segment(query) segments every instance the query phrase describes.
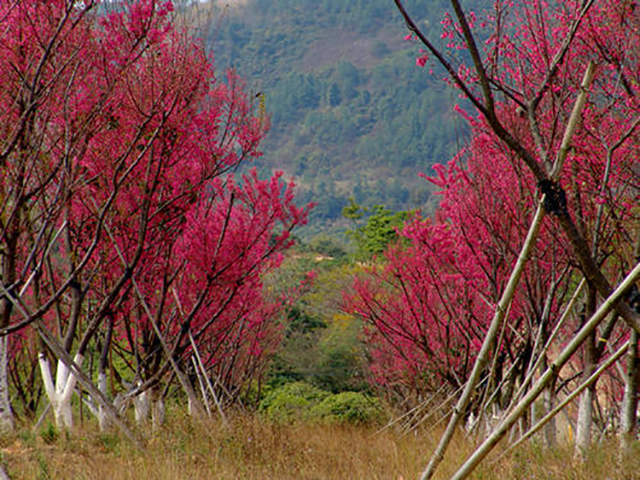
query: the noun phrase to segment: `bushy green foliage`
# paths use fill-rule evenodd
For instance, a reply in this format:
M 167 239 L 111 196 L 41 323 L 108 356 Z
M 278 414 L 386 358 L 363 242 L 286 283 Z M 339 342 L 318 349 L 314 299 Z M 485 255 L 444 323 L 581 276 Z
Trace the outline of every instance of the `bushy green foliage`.
M 383 411 L 378 399 L 366 395 L 359 392 L 342 392 L 327 397 L 322 401 L 311 409 L 310 414 L 311 418 L 340 423 L 361 424 L 369 424 L 378 422 L 383 419 Z
M 272 391 L 260 402 L 259 411 L 263 412 L 268 418 L 275 420 L 285 420 L 302 419 L 307 418 L 309 412 L 311 408 L 319 403 L 331 394 L 304 382 L 292 382 L 284 385 Z
M 383 411 L 378 400 L 358 392 L 344 392 L 332 394 L 304 382 L 292 382 L 284 385 L 271 391 L 261 402 L 258 410 L 272 420 L 287 421 L 296 420 L 315 420 L 341 423 L 366 424 L 378 422 L 383 418 Z

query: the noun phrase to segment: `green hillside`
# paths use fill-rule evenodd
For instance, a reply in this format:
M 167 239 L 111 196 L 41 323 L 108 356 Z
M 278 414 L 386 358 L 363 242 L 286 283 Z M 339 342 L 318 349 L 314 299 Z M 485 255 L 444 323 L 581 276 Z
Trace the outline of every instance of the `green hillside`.
M 450 107 L 458 100 L 456 93 L 442 84 L 439 71 L 430 72 L 430 65 L 420 69 L 415 64 L 418 46 L 404 41 L 405 29 L 393 3 L 388 0 L 364 0 L 348 2 L 340 0 L 248 0 L 244 6 L 213 7 L 207 32 L 207 41 L 215 55 L 218 68 L 232 66 L 240 72 L 256 95 L 262 94 L 272 122 L 271 130 L 263 146 L 265 154 L 259 161 L 259 168 L 268 171 L 278 168 L 295 177 L 300 187 L 301 201 L 316 201 L 311 231 L 344 225 L 340 214 L 350 195 L 361 205 L 385 204 L 395 211 L 429 207 L 429 184 L 418 177 L 418 172 L 429 172 L 432 164 L 447 161 L 457 149 L 465 131 Z M 423 1 L 410 6 L 426 29 L 438 28 L 444 2 L 434 1 L 426 11 Z

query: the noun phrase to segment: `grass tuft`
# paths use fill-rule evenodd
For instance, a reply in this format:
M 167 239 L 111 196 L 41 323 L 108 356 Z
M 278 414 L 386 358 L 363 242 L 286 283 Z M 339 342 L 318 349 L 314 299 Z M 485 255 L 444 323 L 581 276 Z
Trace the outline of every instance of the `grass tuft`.
M 149 478 L 161 480 L 192 479 L 274 479 L 278 480 L 299 479 L 372 479 L 407 480 L 417 478 L 439 438 L 439 432 L 402 435 L 390 430 L 377 435 L 373 427 L 359 425 L 272 421 L 261 415 L 236 416 L 227 430 L 217 421 L 197 423 L 177 409 L 169 412 L 166 425 L 154 432 L 147 432 L 147 451 L 141 454 L 115 431 L 103 433 L 93 424 L 88 423 L 68 434 L 62 435 L 52 426 L 48 425 L 35 436 L 24 430 L 0 440 L 1 459 L 12 479 L 111 479 L 134 480 Z M 640 471 L 640 448 L 637 441 L 624 464 L 618 463 L 617 440 L 612 439 L 590 452 L 585 463 L 575 463 L 571 448 L 545 449 L 535 444 L 524 445 L 495 463 L 487 462 L 479 467 L 472 478 L 481 479 L 522 479 L 629 480 Z M 449 478 L 472 449 L 471 443 L 460 435 L 451 447 L 439 472 L 439 478 Z

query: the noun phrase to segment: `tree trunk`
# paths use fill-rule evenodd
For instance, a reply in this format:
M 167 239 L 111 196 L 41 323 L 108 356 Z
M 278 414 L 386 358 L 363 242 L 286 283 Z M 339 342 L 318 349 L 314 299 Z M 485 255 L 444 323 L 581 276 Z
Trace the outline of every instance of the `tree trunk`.
M 591 434 L 593 411 L 593 407 L 594 391 L 593 387 L 589 387 L 584 391 L 580 397 L 576 431 L 576 435 L 575 454 L 577 458 L 583 458 L 591 442 Z M 585 378 L 589 377 L 593 371 L 593 368 L 589 368 L 584 370 Z
M 555 359 L 543 376 L 534 383 L 529 391 L 511 411 L 494 431 L 474 452 L 451 478 L 455 480 L 461 480 L 468 477 L 475 468 L 487 455 L 517 421 L 522 414 L 552 382 L 556 378 L 557 374 L 575 353 L 578 348 L 583 344 L 614 306 L 640 277 L 640 264 L 638 264 L 625 278 L 618 286 L 612 295 L 604 300 L 596 312 L 580 331 L 576 333 Z
M 593 405 L 596 382 L 584 391 L 580 397 L 576 431 L 575 456 L 578 458 L 583 458 L 589 447 L 591 442 L 591 436 L 593 412 Z M 584 366 L 582 377 L 585 380 L 589 378 L 595 370 L 597 361 L 596 357 L 595 338 L 596 333 L 594 330 L 585 343 L 584 348 Z M 596 291 L 591 284 L 588 283 L 587 292 L 587 299 L 583 318 L 583 322 L 592 316 L 596 308 Z
M 149 417 L 150 409 L 150 396 L 149 391 L 144 391 L 133 398 L 134 414 L 135 420 L 137 425 L 142 425 L 146 423 Z
M 105 409 L 102 404 L 98 405 L 97 414 L 99 425 L 100 431 L 106 431 L 111 425 L 110 419 L 107 414 Z M 98 375 L 98 388 L 107 398 L 107 376 L 105 372 L 101 371 Z
M 152 405 L 152 426 L 154 430 L 160 427 L 164 424 L 165 418 L 165 405 L 163 397 L 159 396 L 158 398 L 154 398 Z
M 14 424 L 13 412 L 12 412 L 9 395 L 8 368 L 8 336 L 4 336 L 0 338 L 0 434 L 13 430 Z
M 544 426 L 544 443 L 547 448 L 554 448 L 556 441 L 556 427 L 555 416 Z M 556 382 L 553 380 L 545 391 L 543 397 L 544 411 L 545 415 L 553 410 L 555 406 L 555 388 Z M 546 370 L 547 366 L 545 361 L 544 369 Z
M 107 373 L 108 363 L 114 324 L 113 320 L 110 316 L 105 340 L 102 348 L 98 370 L 98 389 L 104 396 L 108 398 L 107 389 Z M 97 410 L 100 430 L 103 431 L 110 427 L 110 420 L 104 406 L 100 404 Z
M 6 335 L 0 338 L 0 432 L 11 431 L 14 427 L 14 417 L 10 402 L 9 391 L 8 362 L 8 338 Z M 0 281 L 5 285 L 11 285 L 15 280 L 15 264 L 17 256 L 17 234 L 8 234 L 0 252 Z M 0 327 L 6 327 L 9 325 L 13 308 L 13 304 L 8 297 L 0 296 Z
M 638 354 L 637 350 L 638 344 L 638 334 L 632 330 L 627 353 L 627 370 L 625 380 L 625 390 L 621 414 L 621 452 L 623 455 L 629 452 L 636 435 L 637 423 L 638 391 L 640 388 L 640 370 L 638 367 Z
M 71 406 L 71 400 L 76 384 L 76 378 L 62 361 L 58 361 L 55 384 L 54 383 L 49 361 L 42 352 L 39 357 L 39 363 L 45 389 L 53 410 L 55 423 L 58 428 L 69 430 L 73 427 L 73 418 Z M 74 361 L 77 365 L 81 365 L 83 360 L 82 355 L 76 354 Z
M 145 425 L 151 418 L 152 428 L 155 429 L 164 424 L 165 416 L 165 406 L 164 399 L 162 396 L 162 392 L 153 387 L 152 389 L 143 392 L 133 398 L 135 420 L 138 425 Z

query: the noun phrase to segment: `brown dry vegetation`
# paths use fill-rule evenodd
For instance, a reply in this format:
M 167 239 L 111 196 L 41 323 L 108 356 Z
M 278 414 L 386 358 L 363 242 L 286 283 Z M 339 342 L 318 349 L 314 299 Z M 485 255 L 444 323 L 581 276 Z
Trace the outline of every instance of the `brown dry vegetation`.
M 236 418 L 231 429 L 226 430 L 217 422 L 198 424 L 174 410 L 163 428 L 147 436 L 147 450 L 143 453 L 136 450 L 116 432 L 102 434 L 90 423 L 69 434 L 58 434 L 49 425 L 36 432 L 28 428 L 0 441 L 2 463 L 13 480 L 26 479 L 156 479 L 160 480 L 191 479 L 413 479 L 417 477 L 436 440 L 434 433 L 402 436 L 390 430 L 377 434 L 371 428 L 301 423 L 286 425 L 270 422 L 258 416 Z M 573 464 L 571 450 L 557 449 L 549 452 L 532 445 L 519 450 L 496 463 L 484 466 L 477 471 L 474 478 L 527 479 L 635 479 L 640 471 L 640 449 L 637 444 L 634 453 L 622 468 L 617 462 L 614 441 L 591 454 L 584 467 Z M 460 438 L 451 449 L 440 473 L 440 478 L 448 478 L 470 447 L 468 442 Z

